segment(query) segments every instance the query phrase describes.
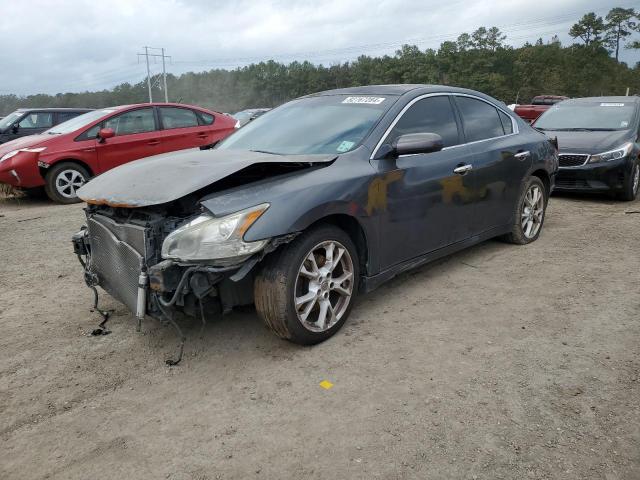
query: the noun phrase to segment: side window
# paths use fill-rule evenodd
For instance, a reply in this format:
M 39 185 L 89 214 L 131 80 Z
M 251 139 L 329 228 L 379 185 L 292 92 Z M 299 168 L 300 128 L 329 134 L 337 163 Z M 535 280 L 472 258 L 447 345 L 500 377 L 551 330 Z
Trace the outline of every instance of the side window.
M 104 122 L 104 128 L 112 128 L 115 132 L 116 136 L 148 132 L 156 130 L 155 120 L 153 110 L 152 108 L 143 108 L 130 111 L 111 117 Z
M 202 112 L 198 112 L 201 118 L 204 125 L 209 125 L 213 124 L 215 120 L 215 116 L 207 113 Z
M 448 96 L 436 96 L 422 99 L 413 104 L 401 117 L 392 130 L 386 140 L 387 143 L 392 143 L 401 135 L 412 133 L 435 133 L 441 135 L 445 147 L 456 145 L 460 143 L 458 128 L 456 122 L 452 107 Z
M 57 117 L 57 123 L 59 124 L 71 119 L 74 118 L 80 114 L 80 112 L 58 112 Z
M 53 114 L 50 112 L 29 112 L 19 123 L 19 127 L 28 129 L 31 128 L 49 128 L 53 126 Z
M 467 142 L 470 142 L 492 138 L 505 135 L 501 120 L 495 107 L 483 101 L 467 97 L 456 97 L 456 101 L 460 109 L 462 117 Z
M 513 133 L 513 123 L 511 117 L 503 112 L 499 111 L 498 111 L 503 128 L 505 134 L 509 134 Z
M 198 126 L 198 120 L 194 111 L 186 108 L 168 107 L 160 107 L 159 109 L 162 120 L 163 129 L 169 129 L 193 127 Z

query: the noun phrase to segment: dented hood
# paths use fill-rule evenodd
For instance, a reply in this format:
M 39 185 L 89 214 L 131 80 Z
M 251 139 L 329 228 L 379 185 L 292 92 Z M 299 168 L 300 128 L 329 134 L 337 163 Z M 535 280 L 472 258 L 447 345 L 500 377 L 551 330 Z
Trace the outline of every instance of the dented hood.
M 304 163 L 313 164 L 330 162 L 336 159 L 336 155 L 279 155 L 242 150 L 206 150 L 192 149 L 152 157 L 132 162 L 111 170 L 93 179 L 78 190 L 77 195 L 86 202 L 93 204 L 104 204 L 116 207 L 141 207 L 171 202 L 210 185 L 251 165 L 260 164 Z

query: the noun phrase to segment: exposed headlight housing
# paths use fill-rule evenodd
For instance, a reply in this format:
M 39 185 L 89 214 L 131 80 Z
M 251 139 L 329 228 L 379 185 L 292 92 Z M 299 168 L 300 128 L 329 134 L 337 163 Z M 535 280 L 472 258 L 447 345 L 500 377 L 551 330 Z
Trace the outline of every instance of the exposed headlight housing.
M 217 218 L 209 214 L 203 214 L 180 227 L 167 236 L 162 245 L 162 258 L 187 262 L 213 261 L 219 265 L 238 263 L 259 251 L 265 246 L 268 240 L 263 240 L 252 242 L 245 242 L 242 237 L 251 226 L 268 208 L 270 204 L 266 203 L 223 217 Z
M 0 162 L 4 161 L 13 157 L 19 153 L 22 152 L 27 152 L 38 153 L 43 151 L 46 150 L 46 147 L 39 147 L 37 148 L 26 148 L 14 150 L 7 153 L 0 158 Z
M 616 149 L 599 154 L 591 156 L 588 163 L 597 163 L 611 161 L 620 159 L 625 157 L 630 154 L 633 148 L 633 143 L 629 142 L 620 147 Z

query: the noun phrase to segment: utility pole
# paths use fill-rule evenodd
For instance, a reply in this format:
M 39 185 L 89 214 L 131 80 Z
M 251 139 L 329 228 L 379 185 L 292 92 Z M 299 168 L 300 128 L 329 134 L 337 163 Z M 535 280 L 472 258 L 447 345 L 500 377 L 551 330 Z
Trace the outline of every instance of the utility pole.
M 150 69 L 149 62 L 148 47 L 145 46 L 145 54 L 147 73 L 147 80 L 149 99 L 149 103 L 152 103 L 152 91 L 151 82 Z
M 164 48 L 161 49 L 162 54 L 162 58 L 163 78 L 163 84 L 164 88 L 165 102 L 168 103 L 168 93 L 166 79 L 165 57 L 164 52 Z
M 160 75 L 162 76 L 163 85 L 165 102 L 168 102 L 168 91 L 166 77 L 166 64 L 165 60 L 167 59 L 171 60 L 171 56 L 166 56 L 164 48 L 144 46 L 145 53 L 138 53 L 138 62 L 141 56 L 145 57 L 147 72 L 147 83 L 149 99 L 149 103 L 153 103 L 152 92 L 153 87 L 159 85 L 160 79 Z M 156 77 L 157 76 L 151 74 L 150 62 L 150 58 L 153 58 L 154 64 L 158 57 L 162 59 L 162 73 Z M 150 50 L 160 51 L 162 53 L 149 53 Z

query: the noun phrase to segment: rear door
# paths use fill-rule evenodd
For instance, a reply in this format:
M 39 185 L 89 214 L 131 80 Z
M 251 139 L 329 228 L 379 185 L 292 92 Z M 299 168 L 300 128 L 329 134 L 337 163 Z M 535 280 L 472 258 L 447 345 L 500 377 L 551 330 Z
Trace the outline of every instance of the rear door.
M 56 112 L 54 120 L 54 125 L 57 125 L 73 118 L 85 112 L 69 111 L 58 111 L 60 112 Z
M 476 97 L 466 96 L 454 96 L 455 100 L 461 116 L 465 138 L 473 155 L 473 168 L 469 173 L 476 187 L 475 196 L 475 205 L 473 230 L 477 235 L 493 228 L 504 226 L 511 223 L 513 214 L 523 180 L 531 166 L 531 157 L 520 144 L 520 138 L 517 134 L 517 125 L 506 112 L 500 110 L 490 103 Z
M 102 124 L 102 128 L 111 128 L 116 133 L 114 137 L 96 143 L 97 156 L 101 171 L 105 171 L 131 161 L 161 153 L 160 146 L 161 142 L 154 107 L 143 107 L 116 114 L 105 120 Z
M 473 221 L 473 198 L 474 186 L 471 177 L 463 173 L 458 174 L 453 171 L 462 166 L 471 165 L 472 155 L 463 141 L 450 97 L 445 95 L 423 97 L 414 103 L 401 115 L 384 142 L 390 144 L 400 135 L 411 133 L 438 133 L 443 139 L 445 147 L 442 151 L 423 154 L 405 155 L 398 158 L 377 160 L 380 175 L 377 180 L 376 205 L 380 208 L 381 250 L 382 254 L 381 265 L 383 269 L 468 238 L 471 234 L 471 225 Z
M 202 122 L 194 110 L 186 107 L 162 106 L 158 108 L 160 121 L 162 126 L 161 137 L 161 144 L 160 148 L 162 152 L 169 152 L 208 145 L 212 143 L 211 127 L 206 125 L 201 125 Z

